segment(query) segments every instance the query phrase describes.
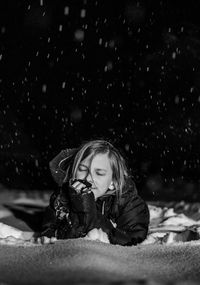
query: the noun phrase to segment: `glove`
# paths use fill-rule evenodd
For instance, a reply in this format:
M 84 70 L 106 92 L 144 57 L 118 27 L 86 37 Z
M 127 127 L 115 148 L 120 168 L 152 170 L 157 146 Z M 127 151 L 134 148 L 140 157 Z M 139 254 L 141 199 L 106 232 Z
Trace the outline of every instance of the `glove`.
M 71 202 L 72 209 L 75 211 L 80 212 L 95 214 L 96 213 L 96 209 L 95 198 L 93 193 L 91 190 L 91 184 L 88 182 L 84 180 L 75 180 L 72 185 L 69 185 L 69 194 Z M 84 186 L 79 190 L 77 190 L 77 189 L 73 187 L 73 184 L 78 181 Z

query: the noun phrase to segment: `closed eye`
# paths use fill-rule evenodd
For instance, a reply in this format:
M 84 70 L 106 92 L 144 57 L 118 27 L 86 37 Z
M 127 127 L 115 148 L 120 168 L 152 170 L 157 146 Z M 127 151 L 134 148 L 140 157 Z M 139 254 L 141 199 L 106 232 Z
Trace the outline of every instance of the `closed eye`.
M 88 170 L 86 166 L 80 165 L 79 164 L 78 170 L 82 172 L 83 171 L 87 171 Z
M 105 176 L 107 174 L 103 172 L 104 173 L 100 172 L 96 172 L 96 174 L 99 176 Z

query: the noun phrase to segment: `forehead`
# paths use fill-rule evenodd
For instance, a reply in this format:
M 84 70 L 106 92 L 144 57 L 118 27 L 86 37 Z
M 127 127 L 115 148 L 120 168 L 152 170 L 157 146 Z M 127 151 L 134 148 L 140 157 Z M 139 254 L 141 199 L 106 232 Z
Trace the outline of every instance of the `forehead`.
M 84 164 L 88 166 L 89 166 L 91 162 L 91 168 L 97 168 L 111 170 L 110 160 L 107 153 L 103 154 L 97 154 L 92 158 L 92 162 L 91 160 L 91 156 L 86 157 L 82 162 Z

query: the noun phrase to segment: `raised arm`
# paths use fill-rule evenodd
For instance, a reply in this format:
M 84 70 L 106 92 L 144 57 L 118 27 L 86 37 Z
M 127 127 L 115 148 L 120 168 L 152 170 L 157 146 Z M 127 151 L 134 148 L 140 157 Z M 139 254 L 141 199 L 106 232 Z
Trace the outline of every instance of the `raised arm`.
M 70 161 L 70 159 L 76 150 L 77 149 L 67 149 L 63 150 L 50 161 L 49 164 L 50 170 L 53 178 L 56 183 L 60 186 L 62 185 L 66 174 L 65 169 L 66 171 L 66 166 L 69 165 Z

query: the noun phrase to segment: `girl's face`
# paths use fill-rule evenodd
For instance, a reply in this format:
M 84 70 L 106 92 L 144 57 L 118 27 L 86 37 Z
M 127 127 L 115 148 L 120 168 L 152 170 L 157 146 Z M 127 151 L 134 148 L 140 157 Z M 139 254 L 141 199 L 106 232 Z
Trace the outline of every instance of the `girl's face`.
M 78 179 L 84 179 L 91 183 L 92 184 L 92 188 L 91 189 L 94 194 L 95 198 L 95 200 L 100 197 L 104 195 L 107 191 L 112 181 L 112 175 L 113 175 L 109 159 L 107 153 L 103 154 L 99 154 L 95 155 L 91 162 L 91 166 L 90 163 L 90 156 L 86 157 L 79 165 L 75 176 L 77 180 Z

